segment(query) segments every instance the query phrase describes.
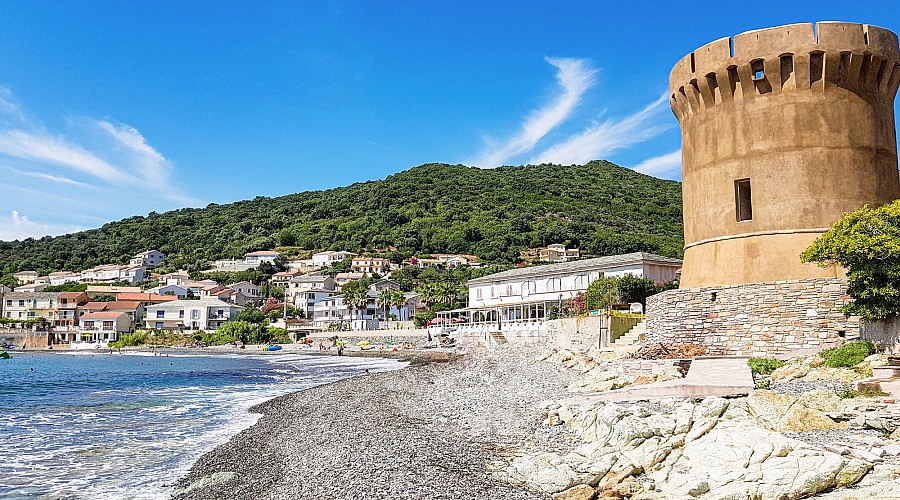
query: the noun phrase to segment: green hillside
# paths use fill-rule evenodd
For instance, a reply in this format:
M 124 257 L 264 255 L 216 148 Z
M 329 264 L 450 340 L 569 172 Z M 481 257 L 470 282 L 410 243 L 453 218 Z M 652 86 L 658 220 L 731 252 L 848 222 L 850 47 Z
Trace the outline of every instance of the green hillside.
M 679 257 L 683 245 L 680 183 L 646 176 L 604 161 L 595 161 L 582 166 L 537 165 L 486 170 L 458 165 L 426 164 L 382 179 L 324 191 L 314 191 L 273 198 L 261 197 L 235 203 L 132 217 L 94 229 L 69 235 L 0 243 L 0 274 L 33 269 L 43 272 L 58 270 L 77 270 L 104 263 L 124 263 L 139 250 L 158 249 L 167 255 L 165 268 L 201 269 L 214 259 L 242 256 L 245 252 L 293 245 L 307 250 L 332 249 L 360 250 L 395 246 L 403 253 L 470 253 L 492 262 L 515 262 L 521 249 L 565 242 L 593 256 L 638 251 L 646 251 Z

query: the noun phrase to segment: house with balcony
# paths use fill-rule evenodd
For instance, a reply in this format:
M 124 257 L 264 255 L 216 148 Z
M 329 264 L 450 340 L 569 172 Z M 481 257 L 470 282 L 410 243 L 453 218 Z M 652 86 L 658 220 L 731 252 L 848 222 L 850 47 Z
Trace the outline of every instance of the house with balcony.
M 34 283 L 35 279 L 39 277 L 39 273 L 35 271 L 22 271 L 13 274 L 19 285 L 25 285 L 29 283 Z
M 236 316 L 243 308 L 235 304 L 228 303 L 217 299 L 202 299 L 198 300 L 178 300 L 149 306 L 146 311 L 145 320 L 146 328 L 151 329 L 206 330 L 216 330 Z
M 342 261 L 348 258 L 354 257 L 358 254 L 346 251 L 324 251 L 322 252 L 314 253 L 312 256 L 312 265 L 317 268 L 323 268 Z
M 302 276 L 304 272 L 297 269 L 290 269 L 287 271 L 279 272 L 274 274 L 270 279 L 270 284 L 281 286 L 285 286 L 294 278 Z
M 137 265 L 113 265 L 107 264 L 84 270 L 80 273 L 82 282 L 107 282 L 124 281 L 133 285 L 133 284 L 144 280 L 145 274 L 145 267 Z
M 242 281 L 229 284 L 226 286 L 236 293 L 241 294 L 246 300 L 255 301 L 260 301 L 262 298 L 262 289 L 258 286 L 248 281 Z
M 81 278 L 80 273 L 76 273 L 64 271 L 59 272 L 49 273 L 49 284 L 52 286 L 57 286 L 62 285 L 68 283 L 75 283 L 80 282 Z
M 375 294 L 370 292 L 366 307 L 357 309 L 344 304 L 343 299 L 339 294 L 320 300 L 314 304 L 312 317 L 315 327 L 326 330 L 332 325 L 338 325 L 340 329 L 359 330 L 370 330 L 377 329 L 379 325 L 377 317 L 378 311 L 375 305 Z
M 285 292 L 286 300 L 300 310 L 304 311 L 306 318 L 312 318 L 314 305 L 318 301 L 328 298 L 335 294 L 335 282 L 332 277 L 325 275 L 304 275 L 293 279 L 289 282 Z
M 388 259 L 371 257 L 363 257 L 354 257 L 351 262 L 351 270 L 355 273 L 372 274 L 377 273 L 380 275 L 384 275 L 390 271 L 390 262 Z
M 141 266 L 147 268 L 154 268 L 161 264 L 165 255 L 157 250 L 149 250 L 140 253 L 131 258 L 129 265 Z
M 101 346 L 118 339 L 121 334 L 127 333 L 132 330 L 132 320 L 126 313 L 114 311 L 101 311 L 99 312 L 92 312 L 83 314 L 79 319 L 76 341 L 81 342 L 96 343 Z
M 281 254 L 279 252 L 268 250 L 264 250 L 262 251 L 257 251 L 248 253 L 244 255 L 244 262 L 248 264 L 254 264 L 257 266 L 265 262 L 273 263 Z
M 14 291 L 3 296 L 4 305 L 3 309 L 5 317 L 15 320 L 31 320 L 41 318 L 46 319 L 48 326 L 55 325 L 59 314 L 58 306 L 59 298 L 62 292 L 18 292 Z
M 548 262 L 566 262 L 572 260 L 576 260 L 580 258 L 580 249 L 568 248 L 563 244 L 551 244 L 544 248 L 538 249 L 538 260 Z
M 467 315 L 469 322 L 495 324 L 499 322 L 544 321 L 551 309 L 585 291 L 592 282 L 602 277 L 615 277 L 627 275 L 649 278 L 659 283 L 674 280 L 682 264 L 682 260 L 641 252 L 628 254 L 595 258 L 548 265 L 518 268 L 474 279 L 468 281 L 469 292 L 468 309 L 459 313 Z
M 78 308 L 89 302 L 88 295 L 84 292 L 61 292 L 58 297 L 57 306 L 58 312 L 56 321 L 54 325 L 55 338 L 54 342 L 70 342 L 75 340 L 75 333 L 77 329 L 79 316 Z

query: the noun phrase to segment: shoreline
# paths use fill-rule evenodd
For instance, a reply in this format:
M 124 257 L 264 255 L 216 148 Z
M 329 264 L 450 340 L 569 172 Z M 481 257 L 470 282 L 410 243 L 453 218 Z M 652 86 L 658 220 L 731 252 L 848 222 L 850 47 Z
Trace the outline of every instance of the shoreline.
M 367 498 L 475 498 L 547 499 L 547 495 L 502 482 L 488 471 L 499 462 L 522 449 L 546 449 L 551 441 L 559 443 L 558 434 L 567 432 L 563 426 L 536 428 L 544 403 L 564 388 L 569 377 L 561 368 L 520 358 L 503 360 L 497 356 L 474 355 L 436 356 L 426 352 L 411 353 L 410 365 L 399 370 L 357 376 L 291 393 L 257 404 L 249 410 L 261 414 L 256 423 L 197 460 L 186 474 L 177 481 L 173 499 L 240 498 L 295 498 L 338 499 Z M 522 380 L 533 380 L 527 390 L 516 390 Z M 533 383 L 535 374 L 544 374 L 543 383 Z

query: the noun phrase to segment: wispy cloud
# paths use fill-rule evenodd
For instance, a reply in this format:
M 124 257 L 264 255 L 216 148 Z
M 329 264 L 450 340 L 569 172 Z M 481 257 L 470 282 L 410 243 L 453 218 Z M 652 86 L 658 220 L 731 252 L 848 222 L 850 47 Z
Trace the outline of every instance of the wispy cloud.
M 137 128 L 114 120 L 88 117 L 55 117 L 60 126 L 47 127 L 32 115 L 8 88 L 0 87 L 0 168 L 10 173 L 4 178 L 13 185 L 0 200 L 0 214 L 8 213 L 10 217 L 0 216 L 0 240 L 58 234 L 79 230 L 85 220 L 95 221 L 112 220 L 137 214 L 200 204 L 198 200 L 187 195 L 173 180 L 174 164 L 155 148 Z
M 681 173 L 682 157 L 682 152 L 680 148 L 678 150 L 659 156 L 649 158 L 638 164 L 632 167 L 635 171 L 657 177 L 673 179 L 679 177 Z
M 591 160 L 608 157 L 611 153 L 645 141 L 657 136 L 669 128 L 669 125 L 653 124 L 654 119 L 665 109 L 664 104 L 668 102 L 668 97 L 664 95 L 645 108 L 621 119 L 611 119 L 596 123 L 574 136 L 548 148 L 533 158 L 530 163 L 582 164 Z
M 111 183 L 125 180 L 126 176 L 119 170 L 82 147 L 59 137 L 53 137 L 23 130 L 10 130 L 0 134 L 0 154 L 34 162 L 55 165 L 75 169 L 107 182 Z
M 529 114 L 518 133 L 501 144 L 488 147 L 474 163 L 479 167 L 492 168 L 499 166 L 512 157 L 531 151 L 541 139 L 568 119 L 581 102 L 583 96 L 596 82 L 597 70 L 591 67 L 587 60 L 574 58 L 549 58 L 545 61 L 557 68 L 556 78 L 560 89 L 559 95 L 547 104 Z
M 40 172 L 32 172 L 15 170 L 18 174 L 59 183 L 64 184 L 81 187 L 91 187 L 89 184 L 71 179 L 66 177 L 48 174 Z

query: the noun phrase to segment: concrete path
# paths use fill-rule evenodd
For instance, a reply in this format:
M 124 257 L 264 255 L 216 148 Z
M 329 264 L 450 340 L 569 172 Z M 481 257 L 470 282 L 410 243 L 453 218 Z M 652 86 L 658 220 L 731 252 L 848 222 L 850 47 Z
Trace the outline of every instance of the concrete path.
M 626 401 L 649 400 L 672 398 L 701 398 L 709 396 L 739 396 L 749 394 L 755 387 L 751 371 L 747 363 L 747 357 L 710 357 L 694 359 L 685 378 L 662 382 L 628 387 L 621 389 L 599 393 L 578 396 L 565 400 L 567 404 L 581 405 L 597 401 Z

